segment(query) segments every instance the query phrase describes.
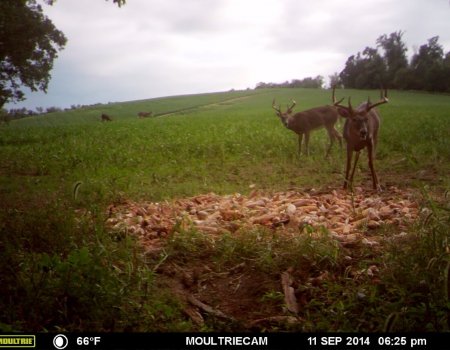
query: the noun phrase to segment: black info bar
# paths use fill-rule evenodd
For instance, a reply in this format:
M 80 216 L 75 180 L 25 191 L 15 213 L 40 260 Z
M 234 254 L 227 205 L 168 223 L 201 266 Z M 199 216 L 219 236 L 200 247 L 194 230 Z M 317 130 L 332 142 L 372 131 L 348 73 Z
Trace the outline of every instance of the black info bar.
M 263 349 L 267 350 L 276 349 L 376 349 L 414 349 L 431 350 L 450 349 L 450 332 L 440 333 L 320 333 L 56 333 L 0 334 L 0 349 L 54 349 L 59 350 L 90 349 L 119 350 L 134 349 L 159 350 L 168 349 L 172 350 L 181 349 Z

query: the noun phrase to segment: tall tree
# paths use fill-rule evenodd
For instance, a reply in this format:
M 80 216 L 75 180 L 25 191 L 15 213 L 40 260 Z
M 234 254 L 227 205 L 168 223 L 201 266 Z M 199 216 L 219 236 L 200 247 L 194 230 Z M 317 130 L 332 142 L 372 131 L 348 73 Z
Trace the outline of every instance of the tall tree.
M 344 70 L 339 75 L 341 81 L 345 88 L 356 88 L 360 89 L 367 88 L 378 88 L 382 82 L 385 72 L 385 66 L 383 60 L 375 48 L 366 47 L 362 53 L 358 52 L 355 58 L 354 54 L 348 58 Z
M 34 91 L 41 90 L 46 91 L 49 82 L 51 70 L 58 51 L 66 45 L 66 38 L 43 13 L 42 7 L 34 0 L 1 0 L 0 5 L 0 108 L 8 101 L 16 101 L 23 100 L 24 94 L 21 87 L 25 86 Z
M 386 68 L 384 62 L 382 58 L 376 49 L 370 47 L 366 47 L 363 53 L 361 64 L 360 73 L 356 80 L 356 88 L 367 88 L 371 89 L 380 87 L 380 84 L 384 84 L 384 79 Z
M 354 88 L 355 86 L 355 82 L 358 69 L 358 63 L 359 57 L 358 59 L 359 53 L 357 57 L 356 58 L 353 54 L 348 58 L 345 64 L 345 68 L 340 72 L 339 76 L 340 80 L 345 88 Z
M 418 53 L 413 56 L 411 63 L 411 67 L 414 77 L 415 89 L 422 89 L 432 91 L 441 91 L 445 83 L 442 78 L 444 58 L 444 51 L 442 46 L 438 43 L 439 37 L 436 36 L 429 39 L 427 44 L 420 46 Z
M 386 34 L 382 35 L 378 38 L 376 42 L 378 47 L 382 48 L 384 52 L 383 58 L 386 69 L 385 75 L 383 79 L 386 87 L 393 88 L 397 88 L 398 80 L 395 75 L 401 70 L 405 70 L 408 66 L 408 60 L 406 55 L 407 49 L 406 45 L 402 40 L 403 32 L 401 31 L 391 33 L 388 37 Z
M 55 27 L 49 18 L 44 15 L 42 7 L 37 0 L 0 0 L 0 111 L 6 102 L 20 101 L 24 99 L 23 87 L 27 87 L 32 91 L 40 90 L 46 92 L 50 78 L 51 69 L 59 51 L 63 49 L 67 41 L 65 35 Z M 125 0 L 112 0 L 120 7 L 125 4 Z M 46 4 L 53 5 L 57 0 L 41 0 Z

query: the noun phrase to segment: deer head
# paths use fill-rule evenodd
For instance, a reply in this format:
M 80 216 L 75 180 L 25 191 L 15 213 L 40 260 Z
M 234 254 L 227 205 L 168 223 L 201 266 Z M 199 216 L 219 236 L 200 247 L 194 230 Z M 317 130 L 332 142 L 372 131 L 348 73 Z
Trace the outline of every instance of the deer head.
M 342 117 L 347 118 L 349 122 L 348 125 L 351 133 L 359 136 L 359 138 L 363 141 L 370 137 L 369 122 L 369 112 L 375 107 L 388 102 L 387 94 L 387 90 L 384 90 L 384 95 L 382 90 L 381 93 L 381 99 L 375 103 L 371 103 L 369 96 L 368 100 L 360 105 L 355 109 L 353 107 L 351 103 L 351 99 L 349 96 L 348 102 L 348 106 L 344 106 L 340 104 L 343 99 L 336 102 L 334 96 L 334 90 L 333 93 L 333 100 L 334 104 L 338 109 L 339 113 Z
M 296 100 L 292 100 L 292 103 L 290 107 L 288 104 L 286 112 L 282 112 L 281 109 L 281 105 L 278 106 L 278 109 L 275 105 L 275 99 L 273 99 L 272 107 L 276 112 L 277 116 L 281 119 L 282 123 L 287 127 L 287 121 L 290 115 L 291 115 L 296 104 Z

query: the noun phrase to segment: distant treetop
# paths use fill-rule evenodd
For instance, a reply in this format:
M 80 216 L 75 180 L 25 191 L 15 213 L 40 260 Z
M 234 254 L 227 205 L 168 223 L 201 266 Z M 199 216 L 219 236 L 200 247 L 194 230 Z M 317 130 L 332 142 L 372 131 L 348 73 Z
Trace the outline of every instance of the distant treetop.
M 363 51 L 349 57 L 345 63 L 345 67 L 339 74 L 340 83 L 345 87 L 362 89 L 369 88 L 377 88 L 381 85 L 387 88 L 414 90 L 425 90 L 429 91 L 450 92 L 450 51 L 444 54 L 444 49 L 438 42 L 439 36 L 431 37 L 426 44 L 420 46 L 418 52 L 414 54 L 409 63 L 406 54 L 407 48 L 402 39 L 403 32 L 399 31 L 386 35 L 382 35 L 376 40 L 377 48 L 366 47 Z M 381 54 L 377 49 L 381 49 Z

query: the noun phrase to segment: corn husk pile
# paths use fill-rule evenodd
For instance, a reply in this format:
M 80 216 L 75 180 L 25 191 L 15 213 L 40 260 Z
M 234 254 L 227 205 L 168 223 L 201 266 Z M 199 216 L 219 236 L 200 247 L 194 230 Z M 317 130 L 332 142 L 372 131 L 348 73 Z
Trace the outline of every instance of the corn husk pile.
M 214 235 L 239 231 L 260 226 L 275 230 L 302 233 L 304 228 L 324 228 L 339 240 L 344 242 L 364 238 L 364 233 L 379 228 L 382 224 L 397 225 L 401 231 L 419 215 L 419 206 L 414 200 L 413 193 L 390 186 L 385 192 L 377 193 L 356 187 L 353 193 L 341 190 L 332 190 L 328 192 L 303 192 L 293 191 L 270 193 L 254 190 L 247 196 L 236 194 L 222 196 L 212 193 L 172 201 L 143 203 L 127 202 L 109 207 L 110 216 L 107 223 L 113 231 L 127 232 L 138 236 L 144 246 L 149 250 L 160 248 L 163 242 L 175 229 L 194 229 L 201 232 Z

